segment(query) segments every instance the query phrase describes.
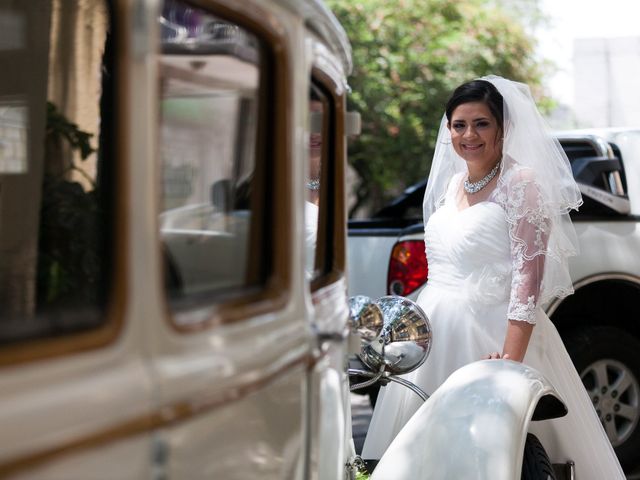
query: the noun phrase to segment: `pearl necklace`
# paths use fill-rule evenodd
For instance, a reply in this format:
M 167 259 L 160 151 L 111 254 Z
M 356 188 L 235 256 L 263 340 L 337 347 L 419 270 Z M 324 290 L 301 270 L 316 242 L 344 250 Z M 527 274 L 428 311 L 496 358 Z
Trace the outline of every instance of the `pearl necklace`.
M 473 194 L 478 192 L 484 188 L 494 177 L 497 173 L 502 162 L 497 162 L 496 164 L 488 174 L 477 182 L 470 182 L 468 177 L 464 182 L 464 190 L 469 194 Z

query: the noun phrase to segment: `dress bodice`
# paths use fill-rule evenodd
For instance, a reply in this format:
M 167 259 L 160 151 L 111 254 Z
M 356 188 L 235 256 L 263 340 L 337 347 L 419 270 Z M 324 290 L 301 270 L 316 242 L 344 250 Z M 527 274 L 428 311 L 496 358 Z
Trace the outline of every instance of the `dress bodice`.
M 430 217 L 425 232 L 429 277 L 428 284 L 435 287 L 453 289 L 459 293 L 477 297 L 482 303 L 504 301 L 508 300 L 512 268 L 508 227 L 502 207 L 493 201 L 487 200 L 461 210 L 452 202 L 447 202 Z

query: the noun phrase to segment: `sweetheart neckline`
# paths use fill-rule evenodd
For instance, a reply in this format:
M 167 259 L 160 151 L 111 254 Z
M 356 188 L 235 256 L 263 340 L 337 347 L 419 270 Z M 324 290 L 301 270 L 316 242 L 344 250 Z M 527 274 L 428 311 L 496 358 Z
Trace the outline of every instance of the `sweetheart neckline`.
M 456 213 L 461 213 L 471 209 L 474 207 L 485 204 L 492 204 L 496 205 L 499 207 L 501 206 L 494 201 L 490 200 L 487 199 L 474 204 L 469 206 L 462 209 L 458 208 L 458 206 L 454 203 L 451 204 L 451 206 Z

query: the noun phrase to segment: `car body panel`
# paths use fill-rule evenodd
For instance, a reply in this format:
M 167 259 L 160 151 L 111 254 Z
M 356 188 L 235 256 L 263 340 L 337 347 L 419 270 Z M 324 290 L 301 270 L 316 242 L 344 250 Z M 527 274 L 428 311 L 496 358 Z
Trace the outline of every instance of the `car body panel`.
M 437 480 L 472 478 L 479 480 L 512 480 L 520 477 L 527 428 L 542 397 L 550 397 L 557 407 L 551 416 L 560 416 L 566 413 L 556 391 L 544 377 L 534 369 L 517 362 L 484 360 L 467 365 L 454 372 L 418 410 L 399 433 L 383 455 L 372 476 L 372 480 L 408 480 L 414 478 L 418 470 L 422 477 Z
M 350 236 L 348 242 L 349 274 L 349 295 L 365 295 L 371 298 L 377 298 L 386 294 L 387 287 L 388 259 L 384 259 L 380 256 L 380 252 L 386 252 L 391 253 L 393 247 L 398 240 L 397 235 L 387 236 L 381 236 L 377 234 L 373 236 Z

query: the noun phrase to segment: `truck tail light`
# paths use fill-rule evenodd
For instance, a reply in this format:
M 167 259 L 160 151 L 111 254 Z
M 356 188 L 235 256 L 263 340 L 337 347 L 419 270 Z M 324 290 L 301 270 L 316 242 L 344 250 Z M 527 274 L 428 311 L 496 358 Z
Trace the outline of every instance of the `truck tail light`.
M 428 273 L 428 268 L 425 250 L 425 243 L 421 240 L 397 242 L 393 248 L 389 264 L 387 287 L 388 294 L 399 295 L 405 296 L 413 292 L 420 287 L 427 281 Z

